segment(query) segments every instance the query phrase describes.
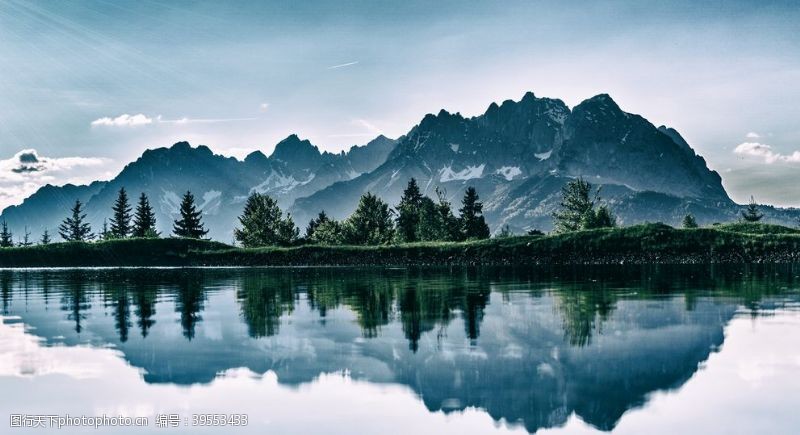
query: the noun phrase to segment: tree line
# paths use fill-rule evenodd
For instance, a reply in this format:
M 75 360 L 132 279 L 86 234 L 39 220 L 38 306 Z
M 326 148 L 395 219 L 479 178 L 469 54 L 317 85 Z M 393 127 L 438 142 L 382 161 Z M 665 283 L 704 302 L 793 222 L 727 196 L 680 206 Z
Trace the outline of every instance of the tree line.
M 436 189 L 436 200 L 422 194 L 416 181 L 413 177 L 405 188 L 399 203 L 393 208 L 379 197 L 369 192 L 362 195 L 354 212 L 347 219 L 335 220 L 322 211 L 314 218 L 310 220 L 302 237 L 288 212 L 285 216 L 275 200 L 267 195 L 253 192 L 247 200 L 243 213 L 239 218 L 239 227 L 234 230 L 234 239 L 244 247 L 289 246 L 300 244 L 345 245 L 377 245 L 393 243 L 408 243 L 428 241 L 458 241 L 489 238 L 490 233 L 483 214 L 483 206 L 476 191 L 472 186 L 466 189 L 459 212 L 460 216 L 456 217 L 444 192 Z
M 380 198 L 369 192 L 362 195 L 354 212 L 347 219 L 335 220 L 322 211 L 308 223 L 302 237 L 289 212 L 284 215 L 276 200 L 265 194 L 252 193 L 248 198 L 234 234 L 235 241 L 245 247 L 290 246 L 301 244 L 346 245 L 373 245 L 435 241 L 457 241 L 485 239 L 491 235 L 483 214 L 483 205 L 474 187 L 467 187 L 456 216 L 445 192 L 436 187 L 434 199 L 423 194 L 415 179 L 411 177 L 398 204 L 393 208 Z M 560 207 L 553 215 L 555 233 L 617 226 L 617 220 L 608 205 L 602 202 L 599 188 L 595 188 L 581 177 L 562 186 Z M 105 220 L 98 238 L 104 240 L 135 238 L 160 238 L 160 234 L 156 229 L 156 216 L 146 194 L 141 192 L 135 210 L 131 207 L 126 190 L 122 186 L 111 210 L 110 226 Z M 193 194 L 188 190 L 183 196 L 179 209 L 179 217 L 173 222 L 172 237 L 202 239 L 208 232 L 202 221 L 202 213 L 197 208 Z M 58 228 L 59 234 L 64 241 L 89 241 L 95 239 L 81 200 L 76 200 L 70 212 Z M 752 196 L 750 202 L 741 214 L 744 222 L 758 222 L 764 217 Z M 14 247 L 13 237 L 5 220 L 0 227 L 0 247 Z M 687 213 L 682 222 L 683 228 L 694 228 L 698 226 L 693 215 Z M 17 245 L 22 246 L 34 245 L 26 226 L 24 235 Z M 38 243 L 45 245 L 52 242 L 50 232 L 46 228 Z M 508 237 L 514 234 L 505 225 L 496 237 Z M 528 231 L 528 235 L 542 235 L 541 231 L 534 229 Z

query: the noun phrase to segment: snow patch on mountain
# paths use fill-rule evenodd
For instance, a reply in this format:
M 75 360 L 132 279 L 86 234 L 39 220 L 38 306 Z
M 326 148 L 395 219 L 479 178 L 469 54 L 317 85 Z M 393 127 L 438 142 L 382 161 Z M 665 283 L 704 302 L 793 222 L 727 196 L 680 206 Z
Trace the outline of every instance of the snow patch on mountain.
M 161 207 L 162 212 L 169 215 L 173 215 L 177 213 L 181 202 L 181 198 L 176 192 L 172 191 L 162 190 L 162 194 L 159 199 L 159 203 Z
M 203 193 L 203 203 L 198 207 L 202 212 L 207 215 L 212 215 L 217 213 L 220 210 L 222 193 L 223 192 L 215 190 L 211 190 Z
M 251 193 L 262 193 L 277 192 L 286 193 L 301 183 L 292 176 L 284 176 L 273 171 L 265 181 L 251 189 Z
M 464 169 L 458 172 L 453 171 L 450 166 L 445 166 L 439 171 L 440 175 L 440 182 L 444 182 L 458 180 L 468 180 L 482 177 L 485 166 L 485 163 L 477 166 L 468 166 Z
M 454 153 L 458 153 L 460 146 L 459 144 L 452 143 L 450 144 L 449 144 L 451 149 Z
M 514 177 L 522 174 L 521 169 L 517 166 L 504 166 L 496 171 L 496 173 L 503 176 L 507 181 L 511 181 Z
M 551 157 L 553 150 L 552 152 L 552 149 L 548 151 L 543 153 L 534 153 L 535 157 L 542 161 L 549 159 Z

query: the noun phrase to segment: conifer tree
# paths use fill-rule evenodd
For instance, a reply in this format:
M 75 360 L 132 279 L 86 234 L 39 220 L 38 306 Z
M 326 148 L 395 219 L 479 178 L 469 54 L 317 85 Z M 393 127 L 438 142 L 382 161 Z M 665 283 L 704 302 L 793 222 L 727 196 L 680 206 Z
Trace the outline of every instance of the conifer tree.
M 6 221 L 3 221 L 2 225 L 2 229 L 0 232 L 0 247 L 13 247 L 13 234 L 9 231 L 8 226 Z
M 157 238 L 159 235 L 156 229 L 156 217 L 148 198 L 145 193 L 141 193 L 135 212 L 133 219 L 132 237 L 143 238 Z
M 42 245 L 47 245 L 51 243 L 51 238 L 48 229 L 45 229 L 42 235 L 42 237 L 40 243 Z
M 31 234 L 28 228 L 28 226 L 25 226 L 24 229 L 23 237 L 19 244 L 19 246 L 26 247 L 33 245 L 33 242 L 31 242 L 30 237 Z
M 344 222 L 345 242 L 350 244 L 361 245 L 374 245 L 387 244 L 391 242 L 394 236 L 392 213 L 387 204 L 379 198 L 368 192 L 361 196 L 358 206 L 354 213 Z
M 415 179 L 411 177 L 406 188 L 396 209 L 398 213 L 397 220 L 397 235 L 401 242 L 413 242 L 418 240 L 418 227 L 420 220 L 420 208 L 423 197 Z
M 131 209 L 126 191 L 123 186 L 118 192 L 118 196 L 112 209 L 113 214 L 111 219 L 110 232 L 114 238 L 126 238 L 130 235 L 131 229 Z
M 196 209 L 195 200 L 191 192 L 187 191 L 184 195 L 180 207 L 180 218 L 174 221 L 173 232 L 175 236 L 187 238 L 200 239 L 209 232 L 203 226 L 201 218 L 201 212 Z
M 762 219 L 764 215 L 760 211 L 758 205 L 755 201 L 753 196 L 751 196 L 750 201 L 746 208 L 741 214 L 744 221 L 749 222 L 757 222 Z
M 91 227 L 86 221 L 86 216 L 83 212 L 83 204 L 77 199 L 71 211 L 71 216 L 65 218 L 61 225 L 59 227 L 59 233 L 64 240 L 69 242 L 74 241 L 87 241 L 93 238 L 94 236 L 91 232 Z
M 109 231 L 107 223 L 107 219 L 104 218 L 104 219 L 101 231 L 99 234 L 99 239 L 102 240 L 110 240 L 115 238 L 111 232 Z
M 689 214 L 687 214 L 683 219 L 682 224 L 683 228 L 697 228 L 698 226 L 695 219 L 693 215 Z
M 466 239 L 485 239 L 489 237 L 490 231 L 488 226 L 482 213 L 482 208 L 483 204 L 479 201 L 479 197 L 474 187 L 468 187 L 462 202 L 462 208 L 459 210 L 461 214 L 460 220 L 463 233 Z

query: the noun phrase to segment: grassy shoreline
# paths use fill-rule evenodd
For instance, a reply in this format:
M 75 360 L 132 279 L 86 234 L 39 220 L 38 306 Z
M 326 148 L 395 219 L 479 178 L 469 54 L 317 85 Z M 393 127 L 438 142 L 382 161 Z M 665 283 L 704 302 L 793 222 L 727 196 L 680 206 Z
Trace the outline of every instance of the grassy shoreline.
M 415 266 L 440 265 L 618 264 L 780 263 L 800 262 L 800 230 L 768 224 L 729 224 L 697 229 L 677 229 L 661 224 L 644 224 L 624 228 L 591 230 L 544 236 L 522 236 L 466 242 L 436 242 L 379 246 L 325 246 L 309 245 L 286 248 L 273 247 L 250 249 L 239 248 L 213 241 L 181 239 L 132 239 L 85 243 L 57 243 L 43 246 L 0 248 L 0 267 L 201 266 Z

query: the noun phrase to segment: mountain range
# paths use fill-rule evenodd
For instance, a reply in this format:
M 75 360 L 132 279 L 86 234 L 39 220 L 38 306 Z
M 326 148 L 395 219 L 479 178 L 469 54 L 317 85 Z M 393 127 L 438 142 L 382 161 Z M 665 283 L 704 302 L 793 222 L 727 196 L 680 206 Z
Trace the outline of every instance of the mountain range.
M 369 191 L 396 205 L 410 177 L 416 178 L 424 193 L 432 196 L 441 190 L 457 209 L 466 186 L 475 186 L 484 204 L 484 211 L 493 232 L 506 225 L 517 233 L 532 229 L 551 230 L 553 213 L 559 205 L 561 186 L 579 176 L 601 188 L 602 200 L 609 205 L 622 225 L 655 220 L 676 226 L 687 213 L 693 214 L 701 225 L 736 220 L 741 207 L 729 198 L 719 177 L 674 128 L 654 125 L 643 117 L 623 111 L 610 96 L 603 94 L 585 100 L 571 109 L 559 99 L 540 98 L 529 92 L 521 100 L 492 103 L 481 116 L 467 117 L 442 110 L 437 114 L 428 114 L 405 135 L 395 140 L 379 136 L 368 143 L 337 154 L 326 152 L 293 134 L 277 144 L 271 156 L 256 150 L 243 160 L 214 154 L 208 147 L 179 142 L 167 148 L 148 150 L 109 181 L 99 181 L 83 186 L 44 186 L 19 205 L 6 208 L 0 216 L 17 235 L 27 226 L 36 238 L 46 227 L 52 234 L 77 198 L 86 204 L 89 222 L 99 231 L 121 186 L 134 198 L 144 191 L 155 206 L 159 232 L 169 235 L 182 194 L 189 189 L 195 194 L 211 238 L 229 242 L 247 196 L 256 191 L 274 197 L 301 228 L 322 209 L 338 220 L 353 212 L 361 194 Z M 800 211 L 763 206 L 767 221 L 795 225 Z

